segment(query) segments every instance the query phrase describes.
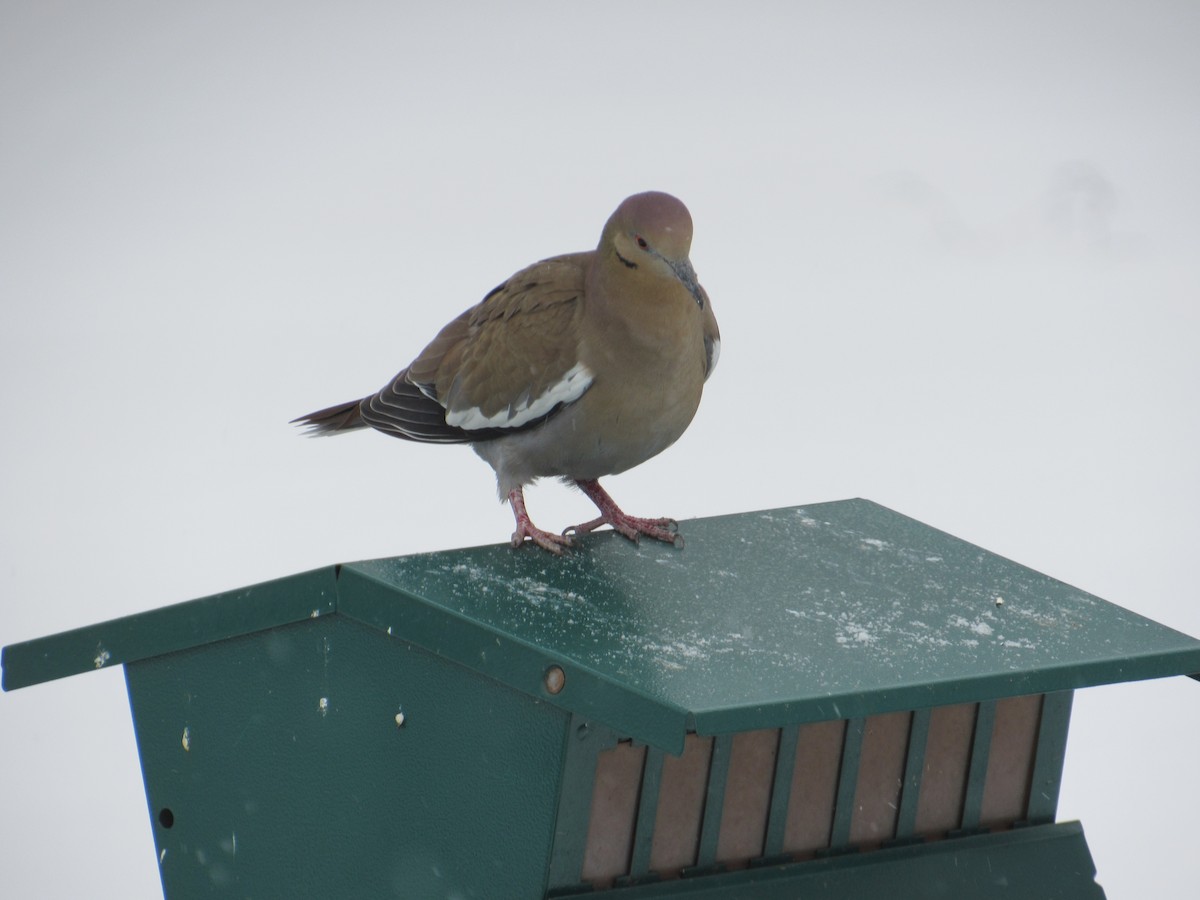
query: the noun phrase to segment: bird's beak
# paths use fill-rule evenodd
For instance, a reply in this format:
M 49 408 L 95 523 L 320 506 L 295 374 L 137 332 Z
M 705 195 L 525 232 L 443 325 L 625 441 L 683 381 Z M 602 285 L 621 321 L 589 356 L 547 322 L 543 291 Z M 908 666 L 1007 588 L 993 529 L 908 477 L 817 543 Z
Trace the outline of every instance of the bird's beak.
M 701 309 L 705 306 L 704 294 L 698 282 L 696 274 L 689 259 L 685 258 L 679 261 L 670 261 L 669 264 L 676 275 L 693 296 Z

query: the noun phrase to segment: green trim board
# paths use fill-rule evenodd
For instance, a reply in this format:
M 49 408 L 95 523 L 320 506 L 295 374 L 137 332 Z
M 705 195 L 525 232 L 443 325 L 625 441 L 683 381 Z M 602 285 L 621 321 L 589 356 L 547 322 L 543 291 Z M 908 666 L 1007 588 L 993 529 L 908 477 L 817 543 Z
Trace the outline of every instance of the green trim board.
M 843 900 L 848 897 L 886 897 L 890 900 L 927 900 L 932 897 L 952 897 L 958 900 L 1010 900 L 1015 897 L 1055 898 L 1059 900 L 1104 900 L 1105 892 L 1095 881 L 1096 870 L 1079 822 L 1067 822 L 949 840 L 906 844 L 863 854 L 846 854 L 786 864 L 756 866 L 730 872 L 630 886 L 618 892 L 622 900 L 659 900 L 663 898 L 765 900 Z M 580 896 L 556 892 L 553 896 Z
M 103 664 L 131 662 L 333 612 L 412 643 L 539 699 L 671 753 L 681 752 L 686 732 L 714 735 L 1034 693 L 1068 691 L 1092 685 L 1200 672 L 1199 641 L 871 502 L 848 500 L 686 521 L 687 549 L 644 543 L 636 547 L 612 533 L 590 535 L 565 559 L 499 545 L 345 564 L 4 648 L 4 688 L 10 689 L 89 670 L 106 650 Z M 553 664 L 566 673 L 564 689 L 550 696 L 543 686 L 545 670 Z
M 333 613 L 337 602 L 336 568 L 331 566 L 243 588 L 3 647 L 3 689 L 7 691 L 110 666 L 126 664 Z
M 931 711 L 927 709 L 914 711 L 910 725 L 905 762 L 905 767 L 896 824 L 896 840 L 908 840 L 914 838 L 918 809 L 920 785 L 922 780 Z
M 847 722 L 843 745 L 830 839 L 830 847 L 835 851 L 845 850 L 850 844 L 850 835 L 855 802 L 855 792 L 859 774 L 859 769 L 865 724 L 865 719 L 852 719 Z
M 619 735 L 600 724 L 587 722 L 578 716 L 572 716 L 565 740 L 564 757 L 557 801 L 553 847 L 548 873 L 548 885 L 575 885 L 587 888 L 579 879 L 584 864 L 587 835 L 590 821 L 593 784 L 598 755 L 603 751 L 616 745 Z
M 1031 778 L 1028 815 L 1031 824 L 1044 824 L 1053 821 L 1057 808 L 1065 759 L 1070 716 L 1073 700 L 1073 692 L 1065 691 L 1046 695 L 1043 700 L 1039 726 L 1037 758 Z
M 653 747 L 648 747 L 643 776 L 641 782 L 630 867 L 630 873 L 633 878 L 645 877 L 650 871 L 650 867 L 654 826 L 656 821 L 664 758 L 664 751 Z
M 996 701 L 986 701 L 979 704 L 975 719 L 975 723 L 962 817 L 961 829 L 965 832 L 971 832 L 979 828 L 993 735 L 996 711 Z
M 706 798 L 701 823 L 701 829 L 696 864 L 692 871 L 704 872 L 716 865 L 731 754 L 733 745 L 733 735 L 716 735 L 713 745 L 707 782 Z
M 782 854 L 786 831 L 788 808 L 793 777 L 795 770 L 795 758 L 799 735 L 799 726 L 791 725 L 781 729 L 773 777 L 768 821 L 764 839 L 763 858 L 770 859 Z

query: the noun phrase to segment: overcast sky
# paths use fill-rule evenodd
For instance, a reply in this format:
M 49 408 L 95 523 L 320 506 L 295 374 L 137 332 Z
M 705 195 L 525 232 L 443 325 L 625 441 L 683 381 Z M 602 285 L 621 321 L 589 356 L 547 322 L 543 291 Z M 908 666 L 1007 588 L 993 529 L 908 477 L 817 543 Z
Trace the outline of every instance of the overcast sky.
M 11 643 L 332 563 L 507 540 L 512 516 L 496 502 L 491 471 L 465 447 L 413 446 L 372 434 L 301 441 L 288 419 L 377 389 L 420 350 L 439 327 L 520 266 L 551 254 L 591 248 L 615 204 L 634 191 L 666 189 L 688 203 L 696 225 L 692 257 L 724 333 L 722 359 L 692 428 L 673 449 L 606 485 L 630 512 L 691 517 L 864 496 L 1193 635 L 1200 635 L 1196 587 L 1200 438 L 1200 5 L 1191 2 L 963 3 L 85 3 L 8 0 L 0 8 L 0 406 L 5 424 L 0 450 L 0 643 Z M 121 672 L 114 669 L 0 696 L 0 872 L 11 897 L 159 897 L 160 885 Z M 1059 818 L 1081 818 L 1109 897 L 1194 898 L 1200 684 L 1177 678 L 1078 693 Z M 550 483 L 528 492 L 531 514 L 554 530 L 591 514 L 583 497 Z

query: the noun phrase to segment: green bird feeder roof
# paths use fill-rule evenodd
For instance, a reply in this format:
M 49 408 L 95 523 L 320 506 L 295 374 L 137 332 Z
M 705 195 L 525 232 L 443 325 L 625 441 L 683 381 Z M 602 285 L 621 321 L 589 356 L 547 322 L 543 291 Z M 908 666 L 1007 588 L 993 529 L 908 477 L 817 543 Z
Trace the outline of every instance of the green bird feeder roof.
M 565 558 L 499 545 L 361 562 L 325 568 L 4 648 L 2 685 L 7 690 L 111 665 L 132 662 L 329 614 L 344 616 L 450 659 L 509 686 L 671 753 L 681 752 L 687 732 L 711 735 L 1200 672 L 1200 641 L 864 499 L 688 521 L 684 551 L 647 541 L 636 547 L 615 534 L 595 534 Z

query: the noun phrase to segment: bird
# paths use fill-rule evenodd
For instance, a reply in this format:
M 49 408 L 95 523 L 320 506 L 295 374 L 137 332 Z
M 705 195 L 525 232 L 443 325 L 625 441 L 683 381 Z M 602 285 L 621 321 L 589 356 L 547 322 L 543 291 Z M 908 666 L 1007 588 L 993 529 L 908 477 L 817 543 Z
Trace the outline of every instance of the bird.
M 652 190 L 626 197 L 606 221 L 596 249 L 547 258 L 521 269 L 447 324 L 414 360 L 376 393 L 292 419 L 314 437 L 368 428 L 412 442 L 469 445 L 495 472 L 499 498 L 510 505 L 515 520 L 512 547 L 530 543 L 557 555 L 576 545 L 574 538 L 606 525 L 635 543 L 643 536 L 683 547 L 677 524 L 672 518 L 641 518 L 623 512 L 598 480 L 630 469 L 671 447 L 691 423 L 720 354 L 720 334 L 710 301 L 689 259 L 694 224 L 686 205 L 670 194 Z M 535 526 L 526 508 L 524 487 L 542 477 L 555 477 L 581 490 L 597 507 L 598 517 L 556 533 Z

